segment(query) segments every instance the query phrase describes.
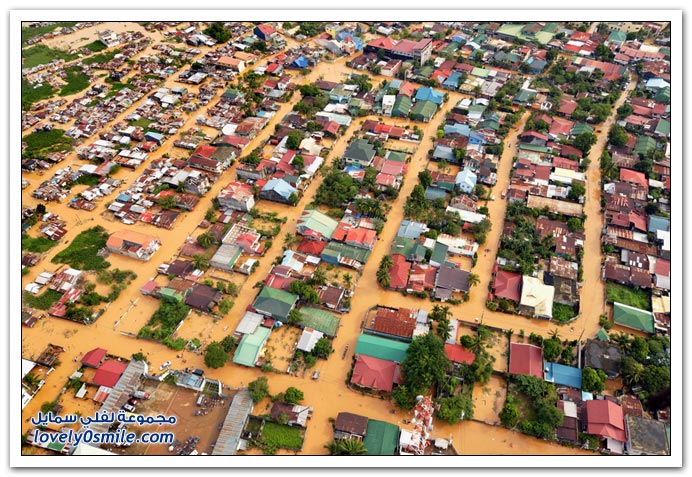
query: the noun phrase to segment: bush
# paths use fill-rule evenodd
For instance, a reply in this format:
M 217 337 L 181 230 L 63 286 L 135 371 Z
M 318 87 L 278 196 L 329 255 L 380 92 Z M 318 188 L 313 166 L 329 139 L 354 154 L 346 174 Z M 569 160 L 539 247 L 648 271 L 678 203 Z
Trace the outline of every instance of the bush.
M 499 414 L 499 417 L 503 425 L 509 428 L 513 428 L 517 424 L 519 417 L 519 412 L 517 407 L 516 402 L 510 395 L 506 400 L 502 410 Z
M 229 359 L 229 355 L 224 349 L 220 342 L 211 342 L 207 347 L 205 353 L 204 359 L 205 365 L 211 368 L 215 369 L 223 367 L 227 363 Z
M 582 371 L 582 387 L 583 391 L 599 393 L 603 391 L 605 384 L 606 376 L 604 370 L 596 370 L 589 367 L 584 367 Z
M 44 237 L 32 237 L 26 234 L 21 234 L 21 246 L 22 250 L 25 250 L 30 252 L 41 253 L 48 251 L 51 248 L 55 246 L 58 242 L 49 239 Z
M 269 395 L 268 379 L 264 376 L 259 376 L 256 380 L 249 383 L 248 388 L 250 395 L 252 399 L 255 403 L 259 402 Z
M 288 387 L 284 394 L 284 402 L 291 404 L 297 404 L 301 402 L 304 398 L 304 392 L 294 387 Z
M 109 236 L 108 232 L 102 226 L 96 226 L 82 232 L 76 237 L 72 241 L 69 246 L 54 256 L 51 263 L 64 263 L 78 270 L 100 270 L 109 267 L 110 263 L 105 260 L 97 254 L 101 249 L 105 247 Z

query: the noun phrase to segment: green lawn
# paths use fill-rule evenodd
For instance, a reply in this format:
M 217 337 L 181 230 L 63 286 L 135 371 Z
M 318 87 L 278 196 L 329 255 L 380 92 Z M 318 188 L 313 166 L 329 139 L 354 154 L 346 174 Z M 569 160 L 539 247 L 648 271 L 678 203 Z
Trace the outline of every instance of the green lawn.
M 70 188 L 75 185 L 79 185 L 81 184 L 91 186 L 95 186 L 99 184 L 100 177 L 90 174 L 83 174 L 77 179 L 68 185 L 69 189 Z
M 31 252 L 41 253 L 45 252 L 57 244 L 57 242 L 44 237 L 37 237 L 35 238 L 23 233 L 21 239 L 22 250 L 25 250 Z
M 95 53 L 99 52 L 106 49 L 107 47 L 106 45 L 99 40 L 97 40 L 93 42 L 83 46 L 85 48 Z
M 22 68 L 31 68 L 43 64 L 47 64 L 56 59 L 63 59 L 67 61 L 75 60 L 78 56 L 75 54 L 70 54 L 66 51 L 52 48 L 42 44 L 39 44 L 22 51 Z
M 558 303 L 554 303 L 553 308 L 553 320 L 562 323 L 566 323 L 577 315 L 573 307 L 566 305 Z
M 52 152 L 70 150 L 72 147 L 73 140 L 64 135 L 65 131 L 61 129 L 52 129 L 54 130 L 31 133 L 22 139 L 28 145 L 23 154 L 24 157 L 38 157 Z
M 645 290 L 632 288 L 609 282 L 606 285 L 607 302 L 617 302 L 645 310 L 650 311 L 651 305 L 651 298 L 649 293 Z
M 116 54 L 120 53 L 122 51 L 119 49 L 114 50 L 99 54 L 90 56 L 81 61 L 86 65 L 99 64 L 108 62 L 112 60 Z
M 100 249 L 104 248 L 109 236 L 108 232 L 102 227 L 96 226 L 80 233 L 72 242 L 69 246 L 53 257 L 52 263 L 65 263 L 76 269 L 83 270 L 96 270 L 105 269 L 111 264 L 96 254 Z
M 56 22 L 52 25 L 37 27 L 25 27 L 21 29 L 21 41 L 23 45 L 28 39 L 30 39 L 53 31 L 59 27 L 70 27 L 74 26 L 78 22 Z
M 22 77 L 21 92 L 22 108 L 27 111 L 33 104 L 52 97 L 55 93 L 54 88 L 48 83 L 44 83 L 38 87 L 29 83 Z
M 303 440 L 300 429 L 271 422 L 266 422 L 261 434 L 261 438 L 264 443 L 276 446 L 278 448 L 285 448 L 298 449 L 302 448 Z
M 62 96 L 66 96 L 80 92 L 89 87 L 90 81 L 89 77 L 85 75 L 81 67 L 77 66 L 71 66 L 65 70 L 67 83 L 61 89 L 59 95 Z
M 48 289 L 41 295 L 35 296 L 28 293 L 24 293 L 24 303 L 30 307 L 42 310 L 48 310 L 57 300 L 61 298 L 62 294 L 56 291 Z

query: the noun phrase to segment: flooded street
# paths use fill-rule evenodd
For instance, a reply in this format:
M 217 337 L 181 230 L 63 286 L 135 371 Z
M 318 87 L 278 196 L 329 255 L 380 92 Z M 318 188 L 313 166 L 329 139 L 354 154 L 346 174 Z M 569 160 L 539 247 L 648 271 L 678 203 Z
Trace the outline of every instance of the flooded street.
M 43 402 L 54 399 L 78 365 L 72 361 L 98 345 L 110 353 L 127 358 L 133 353 L 142 352 L 148 356 L 151 371 L 157 372 L 161 363 L 171 360 L 173 369 L 192 367 L 205 369 L 202 355 L 186 351 L 181 354 L 156 343 L 130 337 L 126 333 L 136 333 L 158 307 L 159 301 L 139 293 L 140 287 L 157 274 L 158 264 L 176 257 L 185 240 L 199 234 L 198 224 L 204 219 L 208 203 L 230 181 L 236 178 L 234 164 L 214 185 L 194 211 L 182 213 L 170 231 L 139 222 L 131 227 L 114 220 L 104 206 L 117 192 L 102 201 L 93 212 L 68 209 L 67 202 L 46 204 L 47 210 L 57 214 L 67 222 L 68 234 L 22 280 L 23 287 L 44 270 L 54 270 L 60 266 L 49 261 L 81 231 L 100 224 L 110 233 L 129 228 L 156 236 L 163 243 L 150 262 L 141 262 L 118 255 L 110 255 L 111 268 L 130 269 L 138 275 L 94 324 L 86 326 L 50 317 L 40 320 L 34 328 L 22 330 L 22 355 L 27 358 L 36 358 L 48 342 L 63 346 L 62 364 L 49 376 L 43 390 L 27 406 L 22 414 L 22 428 L 25 433 L 31 426 L 24 419 L 36 414 Z M 344 410 L 408 427 L 402 422 L 412 415 L 396 410 L 391 402 L 361 394 L 348 388 L 346 382 L 362 320 L 367 310 L 377 304 L 431 310 L 433 302 L 382 289 L 376 281 L 376 271 L 383 256 L 387 254 L 404 214 L 405 201 L 418 181 L 417 174 L 428 166 L 427 154 L 438 126 L 445 116 L 464 95 L 450 91 L 448 100 L 429 124 L 416 124 L 424 131 L 421 144 L 405 143 L 413 153 L 399 196 L 392 203 L 387 222 L 367 263 L 359 274 L 351 311 L 343 315 L 337 335 L 333 342 L 335 353 L 326 361 L 320 360 L 313 369 L 321 372 L 319 380 L 310 380 L 310 371 L 305 375 L 267 374 L 271 394 L 277 394 L 292 385 L 304 391 L 304 403 L 314 407 L 302 454 L 327 454 L 323 446 L 330 441 L 333 431 L 329 420 Z M 454 318 L 469 322 L 479 321 L 499 328 L 546 334 L 557 326 L 553 323 L 489 311 L 485 307 L 486 293 L 501 234 L 506 202 L 498 197 L 507 187 L 518 135 L 529 115 L 527 111 L 509 133 L 497 173 L 498 181 L 493 193 L 498 199 L 487 203 L 493 227 L 479 253 L 478 262 L 472 271 L 480 276 L 480 283 L 470 292 L 470 302 L 450 306 Z M 318 173 L 296 208 L 261 200 L 258 209 L 272 211 L 287 219 L 270 250 L 260 260 L 258 268 L 246 281 L 227 316 L 219 320 L 192 312 L 178 331 L 186 339 L 198 338 L 204 343 L 221 339 L 233 332 L 248 305 L 253 302 L 257 291 L 252 285 L 267 275 L 275 259 L 281 255 L 284 236 L 295 233 L 296 220 L 312 200 L 323 178 Z M 614 119 L 612 114 L 591 153 L 586 225 L 587 249 L 584 271 L 591 301 L 583 295 L 581 316 L 572 324 L 559 331 L 565 340 L 592 336 L 598 328 L 598 316 L 602 313 L 603 285 L 600 281 L 600 222 L 599 157 L 607 139 L 607 129 Z M 435 420 L 435 436 L 452 438 L 459 454 L 577 454 L 581 451 L 477 422 L 464 422 L 451 427 Z M 505 397 L 496 395 L 504 386 L 503 380 L 493 375 L 489 385 L 476 388 L 477 419 L 495 423 Z M 221 369 L 207 370 L 207 374 L 234 388 L 245 386 L 263 373 L 258 369 L 228 364 Z M 338 82 L 353 71 L 345 65 L 349 58 L 344 57 L 332 62 L 322 62 L 304 77 L 296 75 L 295 81 L 302 84 L 321 79 Z M 246 147 L 246 152 L 261 146 L 273 133 L 275 127 L 301 97 L 297 90 L 291 100 L 283 104 L 263 129 Z M 39 183 L 52 175 L 53 171 L 70 164 L 80 167 L 84 164 L 72 152 L 67 160 L 39 176 L 35 173 L 24 175 L 32 184 L 22 192 L 23 205 L 34 206 L 40 203 L 30 195 Z M 356 118 L 331 146 L 325 168 L 341 156 L 354 132 L 360 130 L 363 121 L 377 116 Z M 176 137 L 171 137 L 147 161 L 169 154 L 183 158 L 189 152 L 172 148 Z M 124 190 L 146 167 L 146 163 L 136 171 L 122 170 L 115 176 L 126 181 L 119 190 Z M 194 126 L 194 117 L 206 112 L 217 100 L 212 100 L 209 105 L 188 115 L 181 132 Z M 276 340 L 283 335 L 281 329 L 272 336 L 272 346 L 290 346 L 294 343 Z M 507 364 L 501 360 L 504 348 L 498 345 L 496 368 L 503 371 Z M 388 124 L 413 124 L 405 119 L 385 118 Z M 90 29 L 73 33 L 78 40 L 95 32 Z M 120 115 L 116 122 L 135 110 L 143 98 Z M 266 403 L 259 403 L 253 414 L 266 413 Z M 162 86 L 180 85 L 172 74 Z M 71 45 L 75 40 L 69 36 L 54 39 Z M 69 399 L 64 412 L 74 412 Z M 375 86 L 385 78 L 376 76 L 372 81 Z M 141 54 L 151 53 L 156 41 Z M 350 351 L 342 358 L 347 345 Z M 37 236 L 35 228 L 29 235 Z

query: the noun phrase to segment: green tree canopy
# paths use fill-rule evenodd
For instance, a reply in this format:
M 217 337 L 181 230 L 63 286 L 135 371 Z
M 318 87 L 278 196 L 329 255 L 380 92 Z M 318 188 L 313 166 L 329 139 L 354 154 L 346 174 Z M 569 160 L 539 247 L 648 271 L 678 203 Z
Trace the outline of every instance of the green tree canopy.
M 204 361 L 207 367 L 215 369 L 223 367 L 227 363 L 229 359 L 229 355 L 224 349 L 221 343 L 214 341 L 207 346 L 205 352 Z

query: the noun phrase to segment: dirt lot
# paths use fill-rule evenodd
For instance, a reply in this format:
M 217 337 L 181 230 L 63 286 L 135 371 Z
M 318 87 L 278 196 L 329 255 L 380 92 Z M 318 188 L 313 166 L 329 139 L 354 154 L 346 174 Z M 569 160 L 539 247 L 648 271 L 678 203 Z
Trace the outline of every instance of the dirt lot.
M 154 432 L 173 432 L 176 439 L 183 443 L 188 437 L 196 436 L 200 438 L 196 450 L 200 453 L 212 454 L 212 443 L 216 441 L 219 431 L 219 427 L 225 419 L 231 399 L 218 400 L 216 405 L 208 405 L 204 407 L 197 407 L 196 402 L 200 394 L 192 390 L 174 386 L 169 384 L 151 382 L 154 384 L 145 386 L 145 390 L 151 394 L 151 399 L 138 402 L 136 412 L 143 415 L 154 415 L 163 414 L 167 416 L 174 416 L 178 419 L 174 426 L 143 426 L 135 430 Z M 116 449 L 112 451 L 125 455 L 172 455 L 168 450 L 168 445 L 160 444 L 137 444 L 125 449 Z M 195 416 L 194 411 L 206 408 L 207 414 L 203 416 Z

